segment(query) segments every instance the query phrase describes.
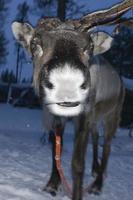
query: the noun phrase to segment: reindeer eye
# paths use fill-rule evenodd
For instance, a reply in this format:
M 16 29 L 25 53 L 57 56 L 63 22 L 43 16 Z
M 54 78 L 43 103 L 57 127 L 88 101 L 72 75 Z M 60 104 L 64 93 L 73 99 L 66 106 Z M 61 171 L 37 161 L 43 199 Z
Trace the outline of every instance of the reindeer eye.
M 45 83 L 45 87 L 47 87 L 49 89 L 53 89 L 53 87 L 54 87 L 52 83 L 47 80 Z
M 85 90 L 87 87 L 87 85 L 85 81 L 80 87 L 80 88 Z

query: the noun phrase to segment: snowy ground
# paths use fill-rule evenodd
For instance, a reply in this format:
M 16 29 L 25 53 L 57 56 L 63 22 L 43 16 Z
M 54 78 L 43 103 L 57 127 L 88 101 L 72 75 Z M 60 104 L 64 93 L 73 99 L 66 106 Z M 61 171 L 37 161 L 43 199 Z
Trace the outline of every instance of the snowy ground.
M 51 164 L 51 152 L 50 145 L 40 145 L 40 137 L 42 134 L 42 129 L 41 116 L 42 114 L 40 110 L 36 110 L 12 108 L 10 105 L 0 104 L 0 200 L 68 200 L 68 198 L 62 190 L 61 190 L 56 197 L 52 197 L 48 194 L 42 191 L 42 189 L 47 182 L 50 174 Z M 117 137 L 113 140 L 112 151 L 108 168 L 108 174 L 102 194 L 99 196 L 89 195 L 85 195 L 84 199 L 87 200 L 132 200 L 133 198 L 133 140 L 127 136 L 127 130 L 118 130 Z M 71 124 L 68 124 L 65 133 L 65 143 L 62 162 L 67 176 L 71 181 L 70 170 L 70 164 L 72 144 L 73 133 Z M 90 165 L 88 165 L 85 174 L 85 181 L 90 178 Z M 91 161 L 91 150 L 88 153 L 89 161 Z M 89 145 L 90 150 L 92 145 Z

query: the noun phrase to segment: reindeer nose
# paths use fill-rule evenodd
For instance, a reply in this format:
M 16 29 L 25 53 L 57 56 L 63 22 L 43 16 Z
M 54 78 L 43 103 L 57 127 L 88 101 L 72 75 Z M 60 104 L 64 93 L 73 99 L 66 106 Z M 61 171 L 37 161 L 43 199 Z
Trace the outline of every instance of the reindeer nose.
M 79 105 L 81 103 L 79 102 L 63 102 L 59 103 L 56 103 L 59 105 L 65 107 L 75 107 Z

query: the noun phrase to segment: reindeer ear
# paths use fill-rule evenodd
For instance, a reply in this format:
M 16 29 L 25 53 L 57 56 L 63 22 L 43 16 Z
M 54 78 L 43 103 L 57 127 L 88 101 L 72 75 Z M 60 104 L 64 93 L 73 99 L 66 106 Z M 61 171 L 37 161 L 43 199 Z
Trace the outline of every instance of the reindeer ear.
M 94 45 L 94 55 L 101 54 L 107 51 L 111 48 L 113 39 L 111 36 L 104 32 L 94 32 L 96 33 L 91 33 L 90 35 Z
M 21 45 L 27 49 L 29 48 L 30 42 L 32 38 L 34 31 L 34 30 L 30 24 L 26 23 L 13 22 L 12 25 L 12 31 L 14 36 L 18 41 Z

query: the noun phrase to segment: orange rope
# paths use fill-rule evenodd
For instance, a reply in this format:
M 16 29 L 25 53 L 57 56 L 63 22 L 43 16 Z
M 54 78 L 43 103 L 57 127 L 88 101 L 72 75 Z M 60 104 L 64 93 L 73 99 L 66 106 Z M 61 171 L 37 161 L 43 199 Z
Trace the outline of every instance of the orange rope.
M 56 162 L 56 166 L 58 170 L 61 180 L 62 183 L 66 192 L 67 192 L 67 194 L 71 199 L 72 195 L 72 190 L 70 186 L 65 177 L 61 164 L 61 139 L 60 135 L 56 134 L 55 136 L 56 140 L 56 151 L 55 151 L 56 153 L 55 158 Z
M 72 188 L 68 182 L 67 181 L 65 177 L 64 172 L 61 165 L 61 137 L 59 133 L 61 129 L 61 126 L 59 129 L 59 127 L 57 128 L 56 126 L 55 137 L 56 142 L 55 149 L 55 156 L 56 166 L 60 176 L 61 180 L 62 183 L 67 194 L 71 199 L 72 197 Z M 85 188 L 83 188 L 83 192 L 88 192 L 89 188 L 91 188 L 91 187 L 93 183 L 91 185 Z

